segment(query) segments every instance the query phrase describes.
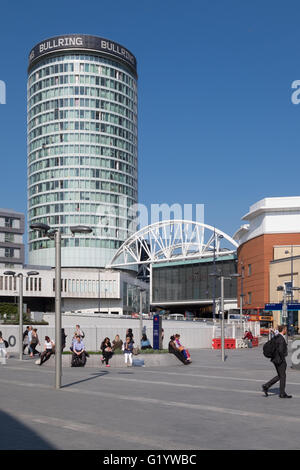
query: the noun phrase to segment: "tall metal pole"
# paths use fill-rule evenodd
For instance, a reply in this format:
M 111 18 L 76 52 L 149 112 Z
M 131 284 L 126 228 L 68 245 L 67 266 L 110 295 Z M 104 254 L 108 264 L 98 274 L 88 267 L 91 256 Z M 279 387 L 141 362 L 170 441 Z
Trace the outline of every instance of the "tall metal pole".
M 293 303 L 293 245 L 291 245 L 291 303 Z M 290 322 L 289 313 L 287 310 L 287 323 L 286 321 L 287 329 L 287 341 L 288 339 L 289 328 Z M 293 316 L 293 311 L 292 314 Z M 293 324 L 293 321 L 292 322 Z
M 293 288 L 293 245 L 291 245 L 291 287 Z M 293 303 L 293 290 L 292 288 L 291 291 L 291 303 Z
M 213 288 L 213 320 L 215 320 L 216 306 L 215 295 L 216 297 L 216 278 L 214 275 L 213 283 L 214 281 Z M 216 272 L 215 265 L 216 265 L 215 254 L 216 249 L 215 234 L 215 227 L 214 230 L 214 257 L 213 259 L 214 273 Z
M 59 228 L 55 233 L 55 388 L 60 390 L 61 386 L 62 364 L 62 354 L 61 321 L 61 233 Z
M 23 361 L 23 275 L 21 272 L 19 275 L 18 273 L 19 283 L 19 342 L 20 346 L 19 353 L 19 359 Z
M 100 272 L 100 268 L 99 271 L 99 283 L 98 294 L 99 296 L 98 309 L 100 315 L 101 299 L 100 301 L 101 295 L 101 285 Z
M 144 290 L 140 289 L 140 310 L 139 321 L 140 339 L 140 343 L 141 343 L 143 331 L 143 317 L 142 319 L 143 306 L 142 301 L 143 303 L 143 291 Z
M 283 297 L 282 314 L 282 321 L 283 325 L 287 326 L 287 319 L 288 313 L 287 308 L 286 291 L 285 287 L 284 286 Z M 288 332 L 287 330 L 286 337 L 286 341 L 288 344 Z
M 243 284 L 244 272 L 243 267 L 243 263 L 241 260 L 241 286 L 240 303 L 240 313 L 242 319 L 243 309 Z
M 221 343 L 222 359 L 223 363 L 225 360 L 225 344 L 224 335 L 224 276 L 221 275 L 220 279 L 221 283 Z

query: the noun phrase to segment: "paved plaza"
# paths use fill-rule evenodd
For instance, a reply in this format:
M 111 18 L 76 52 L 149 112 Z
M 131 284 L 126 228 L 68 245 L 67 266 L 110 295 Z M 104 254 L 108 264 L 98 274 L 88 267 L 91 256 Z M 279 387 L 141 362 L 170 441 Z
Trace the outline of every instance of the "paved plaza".
M 168 450 L 235 449 L 299 449 L 300 401 L 300 371 L 291 369 L 288 361 L 287 380 L 287 392 L 294 396 L 289 400 L 279 400 L 277 383 L 268 398 L 261 391 L 261 385 L 275 375 L 273 365 L 264 357 L 261 347 L 252 349 L 228 350 L 226 361 L 222 364 L 220 351 L 208 350 L 192 351 L 193 363 L 187 367 L 180 363 L 165 367 L 135 367 L 126 369 L 116 368 L 63 368 L 62 390 L 54 390 L 55 377 L 53 368 L 39 367 L 26 358 L 22 363 L 16 358 L 9 358 L 7 365 L 0 365 L 1 407 L 1 449 L 43 449 Z

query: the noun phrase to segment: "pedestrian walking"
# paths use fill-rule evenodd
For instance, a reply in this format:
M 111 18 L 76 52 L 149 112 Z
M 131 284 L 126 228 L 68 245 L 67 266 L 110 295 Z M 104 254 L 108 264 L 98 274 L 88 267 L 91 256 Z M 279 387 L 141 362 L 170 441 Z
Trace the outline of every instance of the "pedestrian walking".
M 292 396 L 287 394 L 285 390 L 286 382 L 286 372 L 287 364 L 285 359 L 288 354 L 288 350 L 287 345 L 285 338 L 287 327 L 284 325 L 278 325 L 278 334 L 274 336 L 271 340 L 274 349 L 273 350 L 271 360 L 275 367 L 277 374 L 274 378 L 262 386 L 262 389 L 266 396 L 268 396 L 268 391 L 270 387 L 279 381 L 280 383 L 280 389 L 279 398 L 292 398 Z
M 122 348 L 124 353 L 125 363 L 127 366 L 127 367 L 129 366 L 128 361 L 128 359 L 130 364 L 132 367 L 132 361 L 133 347 L 133 343 L 129 335 L 126 338 L 126 342 L 124 343 Z
M 33 327 L 31 326 L 29 326 L 28 329 L 28 333 L 27 335 L 28 339 L 27 343 L 28 347 L 28 354 L 30 354 L 30 345 L 32 338 L 33 331 Z
M 2 333 L 0 330 L 0 353 L 1 361 L 2 365 L 6 365 L 6 360 L 8 356 L 6 349 L 8 346 L 8 342 L 5 340 L 4 339 L 2 335 Z
M 29 349 L 30 353 L 30 357 L 32 357 L 36 354 L 40 354 L 36 349 L 37 346 L 40 345 L 39 339 L 38 337 L 37 330 L 35 327 L 32 331 L 31 341 L 30 344 Z
M 63 352 L 63 351 L 66 346 L 66 341 L 67 335 L 65 334 L 65 330 L 63 327 L 61 330 L 61 352 Z
M 29 350 L 28 335 L 30 327 L 28 326 L 27 326 L 25 331 L 23 333 L 23 355 L 25 352 L 26 346 L 28 349 L 28 353 L 29 355 Z
M 100 348 L 102 352 L 102 364 L 106 363 L 106 367 L 110 367 L 109 362 L 110 358 L 113 356 L 113 352 L 110 340 L 108 337 L 106 337 L 101 344 Z

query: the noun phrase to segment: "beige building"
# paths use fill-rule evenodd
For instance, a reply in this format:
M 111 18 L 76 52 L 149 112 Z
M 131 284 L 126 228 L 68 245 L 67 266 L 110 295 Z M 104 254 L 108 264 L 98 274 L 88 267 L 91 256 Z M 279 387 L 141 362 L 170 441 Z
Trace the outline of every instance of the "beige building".
M 286 283 L 290 283 L 292 281 L 294 287 L 300 287 L 300 245 L 283 245 L 279 246 L 274 246 L 273 253 L 273 260 L 270 262 L 269 279 L 270 294 L 269 303 L 281 303 L 283 300 L 283 291 L 278 291 L 276 288 L 280 286 L 285 287 Z M 281 323 L 281 311 L 273 311 L 274 321 L 275 326 Z M 300 292 L 294 289 L 292 296 L 294 302 L 300 302 Z M 299 312 L 295 311 L 293 314 L 292 324 L 299 325 Z M 291 302 L 291 295 L 287 294 L 287 301 Z

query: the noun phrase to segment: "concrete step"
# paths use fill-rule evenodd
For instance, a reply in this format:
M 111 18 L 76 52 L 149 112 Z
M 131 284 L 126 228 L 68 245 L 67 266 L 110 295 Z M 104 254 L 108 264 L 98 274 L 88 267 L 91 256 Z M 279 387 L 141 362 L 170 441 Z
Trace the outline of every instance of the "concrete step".
M 137 363 L 142 360 L 145 367 L 166 366 L 173 366 L 177 364 L 184 365 L 172 354 L 165 353 L 161 354 L 140 354 L 133 356 L 133 366 L 135 362 Z M 101 355 L 91 355 L 87 360 L 85 367 L 96 368 L 104 368 L 106 363 L 102 364 L 101 359 Z M 125 368 L 128 366 L 125 364 L 124 355 L 122 354 L 117 354 L 112 357 L 109 361 L 111 367 L 121 368 Z M 71 361 L 72 355 L 66 355 L 62 354 L 62 367 L 71 367 Z M 55 367 L 55 357 L 56 356 L 52 355 L 49 360 L 43 363 L 41 367 Z M 35 362 L 38 361 L 36 357 Z

